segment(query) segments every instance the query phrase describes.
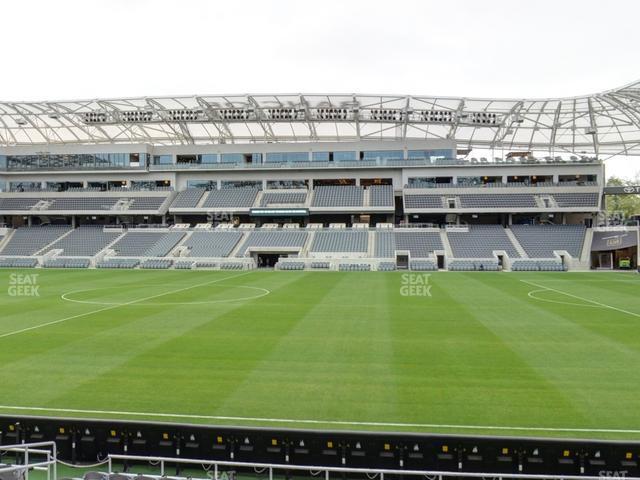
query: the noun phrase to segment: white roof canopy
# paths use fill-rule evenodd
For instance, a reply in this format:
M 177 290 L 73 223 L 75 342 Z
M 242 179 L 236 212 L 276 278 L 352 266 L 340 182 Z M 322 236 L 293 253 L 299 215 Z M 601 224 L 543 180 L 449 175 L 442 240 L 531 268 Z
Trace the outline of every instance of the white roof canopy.
M 640 155 L 640 81 L 624 87 L 591 95 L 566 98 L 531 99 L 499 99 L 411 96 L 342 94 L 206 95 L 50 102 L 0 102 L 0 145 L 149 143 L 158 145 L 267 142 L 289 142 L 450 138 L 455 140 L 460 148 L 499 148 L 512 150 Z

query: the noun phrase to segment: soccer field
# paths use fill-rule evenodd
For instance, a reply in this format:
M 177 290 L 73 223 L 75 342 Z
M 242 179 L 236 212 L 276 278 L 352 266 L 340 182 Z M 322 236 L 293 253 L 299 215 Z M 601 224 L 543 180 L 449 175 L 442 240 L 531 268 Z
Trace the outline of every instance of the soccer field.
M 151 420 L 196 423 L 283 427 L 609 438 L 640 438 L 640 277 L 631 273 L 436 273 L 431 275 L 392 273 L 49 270 L 1 271 L 0 283 L 0 413 Z M 35 273 L 35 291 L 29 287 Z

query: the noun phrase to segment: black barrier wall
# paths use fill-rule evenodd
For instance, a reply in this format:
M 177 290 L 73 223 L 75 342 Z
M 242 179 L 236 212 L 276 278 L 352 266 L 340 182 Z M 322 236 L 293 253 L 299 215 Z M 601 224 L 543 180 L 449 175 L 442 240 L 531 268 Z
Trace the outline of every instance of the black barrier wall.
M 279 429 L 197 425 L 20 416 L 0 416 L 0 444 L 5 445 L 25 442 L 56 441 L 59 458 L 76 463 L 95 463 L 110 454 L 123 454 L 226 461 L 336 467 L 464 472 L 544 474 L 551 475 L 584 475 L 608 477 L 639 477 L 640 441 L 600 441 L 510 437 L 466 436 L 425 434 Z

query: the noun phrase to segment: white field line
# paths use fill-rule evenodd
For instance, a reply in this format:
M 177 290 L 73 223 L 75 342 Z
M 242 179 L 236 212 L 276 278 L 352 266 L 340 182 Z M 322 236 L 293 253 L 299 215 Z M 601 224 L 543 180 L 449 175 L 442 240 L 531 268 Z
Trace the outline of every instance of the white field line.
M 106 306 L 106 307 L 75 315 L 52 321 L 29 327 L 1 334 L 0 335 L 0 339 L 45 327 L 65 322 L 71 320 L 114 309 L 154 299 L 166 295 L 177 293 L 191 289 L 227 280 L 252 273 L 251 271 L 243 273 L 198 284 L 142 298 L 119 304 Z
M 483 430 L 522 431 L 557 432 L 608 433 L 621 433 L 636 434 L 640 433 L 640 429 L 574 428 L 550 427 L 491 426 L 487 425 L 467 425 L 416 423 L 376 422 L 331 420 L 295 419 L 228 416 L 185 414 L 138 412 L 82 409 L 15 406 L 0 405 L 0 410 L 11 410 L 74 414 L 111 415 L 145 417 L 224 421 L 249 422 L 277 423 L 352 426 L 391 427 L 398 428 L 453 429 Z
M 626 310 L 613 306 L 582 297 L 569 293 L 546 286 L 535 283 L 530 281 L 524 280 L 520 280 L 520 281 L 539 288 L 544 290 L 548 290 L 567 296 L 587 302 L 605 308 L 613 310 L 630 315 L 640 318 L 640 314 Z

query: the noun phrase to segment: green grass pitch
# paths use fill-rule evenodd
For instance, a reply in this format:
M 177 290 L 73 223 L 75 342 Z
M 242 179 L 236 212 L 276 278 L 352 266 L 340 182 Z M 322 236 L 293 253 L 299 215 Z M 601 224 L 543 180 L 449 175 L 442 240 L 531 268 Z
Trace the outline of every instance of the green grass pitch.
M 1 270 L 0 275 L 0 413 L 151 420 L 196 423 L 282 427 L 385 430 L 448 433 L 559 436 L 590 438 L 640 438 L 640 277 L 632 273 L 436 273 L 426 278 L 399 273 L 152 271 Z M 37 273 L 37 294 L 22 287 Z

